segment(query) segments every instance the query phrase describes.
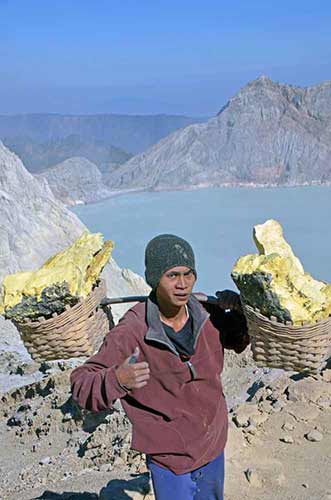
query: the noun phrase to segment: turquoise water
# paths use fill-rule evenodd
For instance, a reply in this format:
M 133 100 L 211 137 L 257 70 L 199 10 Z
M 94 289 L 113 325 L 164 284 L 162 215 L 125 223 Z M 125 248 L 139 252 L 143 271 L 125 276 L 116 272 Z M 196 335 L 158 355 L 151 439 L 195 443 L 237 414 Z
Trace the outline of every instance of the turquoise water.
M 214 293 L 217 289 L 235 288 L 230 276 L 232 267 L 237 258 L 245 254 L 255 252 L 255 246 L 252 239 L 252 229 L 254 224 L 261 223 L 270 218 L 275 218 L 282 224 L 285 236 L 307 271 L 313 274 L 315 278 L 331 282 L 331 187 L 302 187 L 300 188 L 219 188 L 180 192 L 140 193 L 119 196 L 95 204 L 75 207 L 73 210 L 92 232 L 102 231 L 106 239 L 111 239 L 115 242 L 114 257 L 120 266 L 129 268 L 142 275 L 144 271 L 144 248 L 148 241 L 157 234 L 170 232 L 183 237 L 191 243 L 196 255 L 198 278 L 196 290 Z

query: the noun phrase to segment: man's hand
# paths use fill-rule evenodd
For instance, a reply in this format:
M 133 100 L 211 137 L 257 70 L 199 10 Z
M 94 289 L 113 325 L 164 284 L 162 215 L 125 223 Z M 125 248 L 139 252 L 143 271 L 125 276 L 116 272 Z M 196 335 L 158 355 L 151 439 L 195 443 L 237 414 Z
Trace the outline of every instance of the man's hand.
M 235 311 L 239 313 L 243 313 L 239 294 L 233 291 L 229 290 L 225 290 L 221 291 L 217 291 L 216 293 L 216 297 L 218 298 L 218 306 L 225 310 L 228 309 L 232 311 Z
M 119 366 L 115 372 L 119 383 L 124 388 L 129 390 L 143 388 L 146 384 L 150 377 L 150 373 L 149 366 L 147 362 L 143 362 L 137 363 L 135 362 L 139 355 L 139 349 L 140 348 L 136 347 L 134 352 Z

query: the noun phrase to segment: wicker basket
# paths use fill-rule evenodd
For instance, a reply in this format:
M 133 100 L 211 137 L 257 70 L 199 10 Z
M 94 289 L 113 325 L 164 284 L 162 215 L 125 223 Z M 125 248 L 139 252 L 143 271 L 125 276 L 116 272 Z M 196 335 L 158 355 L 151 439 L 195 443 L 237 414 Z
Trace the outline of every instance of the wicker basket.
M 253 356 L 257 366 L 279 368 L 290 371 L 317 373 L 323 369 L 330 354 L 331 340 L 331 318 L 311 324 L 304 324 L 300 326 L 294 325 L 288 321 L 285 325 L 273 317 L 269 319 L 261 314 L 259 310 L 253 308 L 247 304 L 243 304 L 243 308 L 247 321 Z
M 14 322 L 21 335 L 22 341 L 33 359 L 37 361 L 60 359 L 66 359 L 71 357 L 88 356 L 94 353 L 100 345 L 105 335 L 109 330 L 109 323 L 107 315 L 102 308 L 99 307 L 101 299 L 106 296 L 106 285 L 104 280 L 101 280 L 86 299 L 82 299 L 73 307 L 68 306 L 64 312 L 49 319 L 41 318 L 37 321 L 20 323 Z

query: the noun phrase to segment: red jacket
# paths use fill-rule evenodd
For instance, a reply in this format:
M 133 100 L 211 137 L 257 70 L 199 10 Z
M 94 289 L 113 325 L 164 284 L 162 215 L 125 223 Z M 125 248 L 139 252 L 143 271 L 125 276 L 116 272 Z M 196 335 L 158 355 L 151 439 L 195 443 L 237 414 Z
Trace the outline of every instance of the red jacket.
M 214 459 L 225 447 L 228 427 L 227 410 L 220 377 L 223 367 L 223 354 L 222 335 L 213 325 L 208 314 L 193 295 L 187 304 L 193 319 L 193 333 L 195 340 L 195 352 L 188 362 L 183 362 L 163 330 L 157 305 L 149 299 L 146 304 L 139 304 L 129 310 L 116 326 L 108 333 L 100 350 L 84 364 L 73 371 L 71 377 L 73 396 L 80 406 L 93 411 L 99 411 L 110 408 L 114 400 L 121 398 L 123 407 L 132 424 L 132 448 L 152 456 L 153 461 L 179 474 L 194 470 Z M 147 360 L 150 370 L 150 379 L 145 387 L 128 392 L 119 385 L 115 373 L 116 368 L 135 351 L 137 345 L 140 350 L 138 362 Z

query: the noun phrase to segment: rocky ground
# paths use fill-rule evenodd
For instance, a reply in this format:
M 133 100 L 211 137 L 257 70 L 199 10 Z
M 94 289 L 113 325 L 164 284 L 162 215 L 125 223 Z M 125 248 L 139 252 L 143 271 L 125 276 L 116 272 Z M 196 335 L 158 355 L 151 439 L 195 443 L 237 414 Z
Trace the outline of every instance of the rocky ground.
M 274 381 L 259 388 L 250 401 L 236 407 L 230 412 L 230 437 L 227 458 L 227 500 L 269 499 L 306 500 L 324 500 L 331 499 L 331 478 L 329 473 L 331 466 L 331 369 L 326 369 L 316 377 L 284 374 Z
M 0 411 L 0 498 L 4 500 L 49 499 L 113 499 L 119 500 L 138 499 L 153 500 L 153 496 L 143 455 L 130 450 L 130 425 L 118 403 L 113 411 L 95 415 L 80 410 L 70 398 L 69 381 L 70 370 L 82 360 L 57 361 L 39 364 L 31 361 L 26 353 L 22 359 L 23 347 L 20 355 L 3 349 L 0 354 L 0 371 L 7 385 L 2 387 Z M 305 376 L 279 370 L 256 368 L 249 352 L 239 356 L 228 352 L 223 381 L 230 412 L 230 428 L 227 452 L 226 500 L 331 500 L 331 364 L 318 376 Z

